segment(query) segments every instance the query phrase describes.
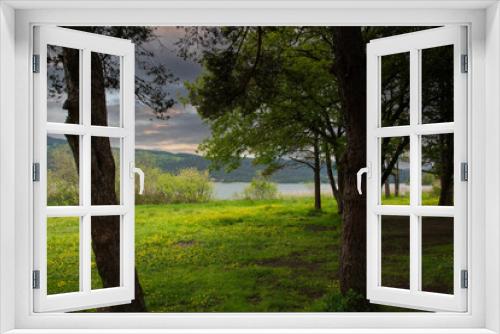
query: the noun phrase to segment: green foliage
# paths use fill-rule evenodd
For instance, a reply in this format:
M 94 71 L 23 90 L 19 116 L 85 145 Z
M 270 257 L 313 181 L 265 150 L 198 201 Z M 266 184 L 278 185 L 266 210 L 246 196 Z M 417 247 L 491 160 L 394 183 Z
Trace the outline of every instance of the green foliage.
M 304 157 L 318 139 L 332 144 L 335 148 L 337 162 L 344 148 L 343 127 L 339 111 L 339 97 L 337 84 L 332 72 L 332 57 L 329 38 L 332 33 L 315 27 L 231 27 L 218 31 L 208 28 L 202 38 L 208 40 L 201 61 L 205 70 L 195 82 L 185 84 L 189 92 L 189 101 L 210 126 L 212 135 L 200 146 L 200 150 L 211 162 L 214 168 L 223 168 L 227 171 L 236 169 L 247 154 L 253 154 L 255 162 L 272 167 L 268 170 L 277 170 L 276 165 L 282 164 L 282 157 Z M 226 40 L 219 47 L 215 47 L 208 36 L 217 35 L 218 39 Z
M 147 176 L 145 186 L 144 195 L 136 195 L 136 203 L 141 204 L 184 203 L 191 203 L 206 202 L 212 199 L 213 195 L 213 185 L 210 179 L 207 171 L 199 171 L 194 168 L 186 168 L 181 170 L 175 174 L 163 172 L 156 168 L 149 168 L 145 170 Z
M 263 200 L 276 199 L 278 196 L 278 190 L 276 184 L 269 182 L 266 178 L 258 177 L 253 179 L 250 183 L 244 190 L 242 195 L 244 199 L 253 200 Z
M 376 306 L 372 304 L 366 302 L 366 297 L 352 290 L 347 291 L 345 295 L 341 294 L 339 290 L 338 284 L 336 284 L 332 290 L 334 291 L 330 293 L 323 298 L 321 311 L 326 312 L 352 312 L 354 309 L 358 312 L 367 312 L 376 310 Z
M 48 171 L 48 180 L 51 180 L 47 185 L 47 201 L 48 205 L 78 205 L 79 201 L 78 197 L 79 189 L 78 183 L 74 183 L 60 177 L 52 171 Z
M 432 185 L 434 183 L 435 177 L 433 174 L 424 172 L 422 174 L 422 185 Z
M 64 143 L 56 146 L 48 150 L 47 193 L 47 199 L 48 205 L 79 205 L 79 180 L 78 171 L 69 146 L 65 141 Z

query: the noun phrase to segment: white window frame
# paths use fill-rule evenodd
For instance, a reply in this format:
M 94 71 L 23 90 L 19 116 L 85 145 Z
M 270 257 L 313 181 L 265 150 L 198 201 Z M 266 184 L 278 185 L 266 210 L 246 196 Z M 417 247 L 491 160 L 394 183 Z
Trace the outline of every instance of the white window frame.
M 467 55 L 467 26 L 450 26 L 372 40 L 367 47 L 367 161 L 369 170 L 367 177 L 367 296 L 371 302 L 402 307 L 412 307 L 423 310 L 440 311 L 445 310 L 462 312 L 467 310 L 467 289 L 462 286 L 462 271 L 467 269 L 467 181 L 461 180 L 461 163 L 467 163 L 467 81 L 469 73 L 463 73 L 462 56 Z M 449 45 L 453 46 L 454 118 L 452 122 L 422 124 L 421 119 L 422 88 L 421 75 L 422 68 L 421 50 Z M 453 294 L 445 294 L 422 291 L 422 232 L 421 217 L 453 217 Z M 453 155 L 454 159 L 454 206 L 430 206 L 421 204 L 421 157 L 422 151 L 421 135 L 452 134 L 454 139 Z M 409 53 L 410 97 L 409 124 L 402 126 L 381 126 L 381 60 L 384 56 L 398 54 L 403 52 Z M 382 205 L 380 140 L 385 137 L 397 138 L 409 136 L 410 186 L 410 205 Z M 409 220 L 409 289 L 401 289 L 382 285 L 382 216 L 407 216 Z
M 497 223 L 500 219 L 500 134 L 499 128 L 500 92 L 500 12 L 497 1 L 412 1 L 292 1 L 282 2 L 277 0 L 228 2 L 220 1 L 203 2 L 192 0 L 182 2 L 136 1 L 45 1 L 9 0 L 0 3 L 0 251 L 0 332 L 27 333 L 57 332 L 72 333 L 121 332 L 115 329 L 128 329 L 127 333 L 144 333 L 156 328 L 166 332 L 285 333 L 355 333 L 500 333 L 500 228 Z M 469 90 L 468 141 L 470 172 L 468 212 L 469 220 L 468 256 L 471 261 L 467 313 L 402 313 L 356 314 L 336 313 L 208 314 L 33 314 L 32 309 L 31 270 L 32 266 L 30 256 L 32 219 L 31 162 L 32 153 L 31 42 L 31 31 L 34 24 L 70 25 L 74 24 L 97 25 L 275 25 L 421 25 L 466 24 L 470 26 L 471 86 Z
M 34 162 L 38 163 L 40 179 L 33 184 L 34 222 L 33 226 L 34 236 L 33 268 L 39 272 L 39 288 L 34 289 L 34 312 L 73 311 L 96 307 L 130 303 L 134 296 L 134 236 L 135 196 L 134 192 L 135 116 L 135 63 L 134 44 L 127 40 L 93 34 L 57 27 L 38 26 L 34 28 L 33 50 L 39 57 L 39 73 L 33 74 L 33 117 L 34 139 L 33 144 Z M 80 74 L 79 124 L 47 122 L 47 45 L 64 47 L 79 50 Z M 47 295 L 47 220 L 51 217 L 79 217 L 79 291 Z M 47 206 L 47 135 L 79 135 L 80 173 L 78 191 L 80 204 L 72 206 Z M 91 289 L 91 232 L 92 216 L 107 216 L 111 215 L 120 217 L 120 265 L 120 285 L 113 288 Z M 120 122 L 120 126 L 95 126 L 91 124 L 91 52 L 113 55 L 120 59 Z M 91 205 L 91 140 L 94 136 L 112 138 L 120 141 L 119 156 L 120 203 L 116 205 Z

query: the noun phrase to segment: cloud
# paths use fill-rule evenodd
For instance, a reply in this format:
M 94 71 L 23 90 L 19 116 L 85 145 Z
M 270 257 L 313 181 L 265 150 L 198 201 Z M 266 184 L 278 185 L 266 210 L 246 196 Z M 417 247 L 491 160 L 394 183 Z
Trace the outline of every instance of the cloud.
M 158 120 L 147 107 L 136 107 L 136 146 L 140 148 L 162 150 L 174 152 L 196 153 L 197 148 L 199 143 L 210 136 L 210 129 L 202 120 L 193 106 L 177 104 L 167 114 L 171 117 L 167 120 Z M 143 46 L 154 53 L 154 61 L 159 64 L 163 64 L 168 69 L 180 80 L 170 85 L 166 88 L 172 97 L 176 98 L 187 95 L 187 91 L 184 85 L 184 81 L 193 81 L 200 75 L 202 68 L 198 63 L 190 60 L 185 60 L 177 55 L 177 48 L 175 44 L 184 34 L 184 29 L 176 27 L 156 27 L 155 32 L 157 39 L 147 43 Z
M 144 149 L 151 149 L 175 152 L 195 153 L 199 143 L 210 136 L 210 130 L 208 125 L 204 123 L 192 105 L 186 105 L 176 104 L 167 114 L 171 117 L 167 120 L 158 120 L 151 109 L 136 101 L 136 147 Z M 195 80 L 201 72 L 201 67 L 198 63 L 178 57 L 175 44 L 184 33 L 184 29 L 175 27 L 159 27 L 154 30 L 158 38 L 142 45 L 146 49 L 154 53 L 153 63 L 162 64 L 174 74 L 180 81 L 168 85 L 165 89 L 169 92 L 171 97 L 176 98 L 188 94 L 183 82 Z M 106 90 L 106 97 L 108 116 L 108 125 L 117 127 L 119 123 L 120 99 L 120 90 Z M 65 122 L 67 115 L 67 111 L 61 108 L 67 96 L 62 96 L 57 99 L 49 99 L 47 109 L 49 121 L 58 122 Z M 143 69 L 136 65 L 136 74 L 145 75 Z M 52 69 L 55 73 L 61 75 L 62 69 Z
M 210 131 L 209 127 L 200 117 L 197 113 L 182 111 L 170 114 L 172 116 L 167 120 L 156 119 L 147 108 L 136 108 L 136 146 L 139 148 L 161 150 L 175 152 L 191 153 L 195 154 L 199 143 L 210 136 Z

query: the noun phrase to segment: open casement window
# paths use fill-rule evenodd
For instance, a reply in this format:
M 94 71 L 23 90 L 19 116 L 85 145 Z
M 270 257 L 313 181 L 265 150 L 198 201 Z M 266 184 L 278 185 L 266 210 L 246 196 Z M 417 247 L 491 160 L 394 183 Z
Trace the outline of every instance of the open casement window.
M 33 287 L 35 312 L 70 311 L 129 303 L 134 297 L 134 170 L 134 46 L 130 41 L 56 27 L 36 27 L 34 31 L 33 79 L 34 87 L 34 255 Z M 59 195 L 54 198 L 56 188 Z M 94 245 L 96 239 L 100 246 Z
M 367 297 L 374 303 L 432 311 L 467 311 L 467 157 L 466 123 L 467 105 L 467 49 L 466 27 L 442 27 L 373 40 L 367 46 L 367 211 Z

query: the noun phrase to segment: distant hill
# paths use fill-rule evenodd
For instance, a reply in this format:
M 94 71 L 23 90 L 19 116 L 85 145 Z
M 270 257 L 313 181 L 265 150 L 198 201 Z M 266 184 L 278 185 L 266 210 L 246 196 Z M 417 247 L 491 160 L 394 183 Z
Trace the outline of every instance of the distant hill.
M 163 171 L 170 172 L 176 172 L 184 168 L 192 167 L 201 170 L 205 170 L 209 169 L 210 161 L 199 155 L 184 153 L 173 153 L 164 151 L 136 149 L 136 166 L 147 166 L 156 167 Z M 239 168 L 229 173 L 222 171 L 211 171 L 210 176 L 214 181 L 223 182 L 248 182 L 254 177 L 265 167 L 261 166 L 254 166 L 252 158 L 243 159 Z M 272 181 L 280 183 L 306 183 L 313 182 L 313 175 L 312 170 L 308 167 L 297 163 L 296 165 L 285 167 L 275 172 L 270 178 Z M 48 150 L 60 145 L 66 145 L 66 140 L 48 137 Z M 328 182 L 326 171 L 324 167 L 322 169 L 322 182 Z

